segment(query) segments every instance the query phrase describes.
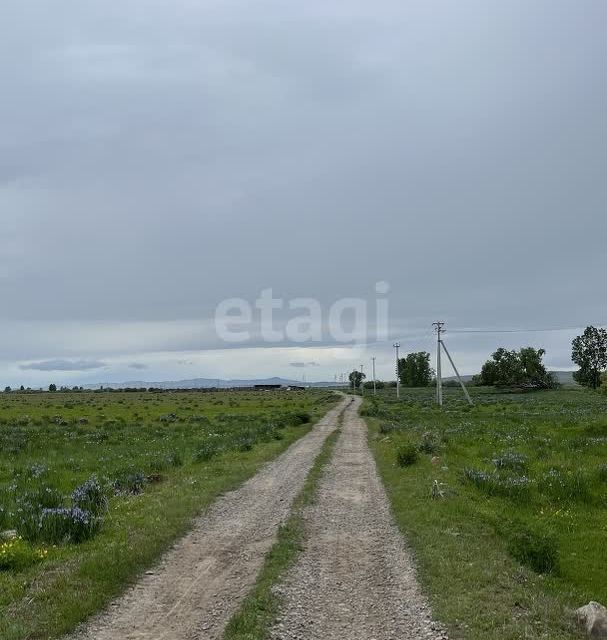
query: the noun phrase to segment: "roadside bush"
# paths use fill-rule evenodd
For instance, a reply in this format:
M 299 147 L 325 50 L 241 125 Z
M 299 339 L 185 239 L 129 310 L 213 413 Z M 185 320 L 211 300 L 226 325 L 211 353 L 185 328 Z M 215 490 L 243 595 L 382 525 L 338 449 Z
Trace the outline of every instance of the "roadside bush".
M 544 574 L 554 573 L 558 571 L 559 562 L 558 555 L 558 548 L 555 540 L 549 533 L 525 528 L 510 534 L 508 542 L 508 550 L 512 556 L 524 565 L 530 568 L 537 573 Z
M 396 459 L 398 466 L 405 467 L 413 465 L 418 459 L 418 451 L 416 446 L 409 442 L 399 444 L 396 454 Z
M 303 411 L 297 411 L 289 414 L 288 419 L 288 424 L 292 426 L 298 426 L 304 424 L 311 423 L 311 417 L 310 413 Z
M 46 557 L 48 553 L 46 549 L 35 548 L 21 538 L 17 537 L 0 543 L 0 571 L 5 570 L 20 571 L 41 561 Z
M 108 502 L 106 494 L 96 476 L 93 476 L 84 483 L 78 487 L 72 492 L 71 497 L 74 506 L 95 516 L 99 515 L 107 510 Z
M 440 448 L 440 436 L 436 433 L 431 431 L 427 431 L 422 434 L 421 441 L 419 447 L 420 452 L 428 454 L 434 454 L 438 452 Z

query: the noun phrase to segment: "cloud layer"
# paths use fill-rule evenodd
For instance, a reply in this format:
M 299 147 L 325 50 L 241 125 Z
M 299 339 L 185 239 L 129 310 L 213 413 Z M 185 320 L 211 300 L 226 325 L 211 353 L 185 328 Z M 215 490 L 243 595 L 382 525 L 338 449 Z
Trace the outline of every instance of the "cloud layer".
M 176 360 L 197 364 L 201 376 L 212 377 L 239 356 L 218 339 L 213 326 L 214 309 L 224 298 L 239 297 L 251 302 L 268 286 L 286 300 L 312 296 L 325 312 L 335 300 L 354 296 L 375 304 L 375 282 L 390 282 L 391 335 L 385 344 L 371 346 L 385 375 L 391 375 L 391 343 L 396 338 L 416 349 L 432 343 L 431 321 L 442 318 L 453 328 L 554 328 L 607 323 L 603 299 L 607 152 L 606 3 L 593 0 L 581 4 L 563 0 L 499 0 L 338 2 L 334 0 L 190 3 L 86 2 L 25 3 L 7 0 L 0 30 L 0 73 L 4 81 L 0 109 L 0 290 L 2 302 L 0 375 L 10 384 L 27 372 L 31 384 L 45 384 L 49 371 L 98 374 L 88 363 L 108 363 L 107 380 L 120 379 L 139 362 L 156 378 L 169 377 Z M 503 340 L 546 345 L 549 361 L 569 366 L 569 333 L 457 337 L 461 355 L 472 371 Z M 252 376 L 273 363 L 273 373 L 287 375 L 292 366 L 276 345 L 264 352 L 256 334 L 248 345 L 257 354 L 242 375 Z M 314 376 L 330 377 L 341 363 L 319 358 Z M 321 344 L 296 361 L 312 363 Z M 350 366 L 358 366 L 358 352 L 352 352 Z M 225 354 L 221 365 L 210 352 Z M 200 360 L 183 354 L 209 354 Z

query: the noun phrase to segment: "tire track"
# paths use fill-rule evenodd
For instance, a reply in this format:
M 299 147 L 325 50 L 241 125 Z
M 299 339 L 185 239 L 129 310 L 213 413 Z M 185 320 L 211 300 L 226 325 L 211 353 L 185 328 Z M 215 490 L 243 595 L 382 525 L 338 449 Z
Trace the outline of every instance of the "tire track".
M 315 503 L 305 511 L 307 545 L 282 585 L 276 588 L 283 601 L 281 615 L 270 636 L 275 640 L 390 640 L 442 639 L 447 637 L 441 627 L 433 621 L 430 608 L 419 586 L 412 557 L 393 521 L 387 496 L 377 472 L 374 459 L 368 446 L 366 424 L 357 414 L 361 400 L 357 398 L 345 411 L 342 432 L 334 450 L 334 455 L 321 482 Z

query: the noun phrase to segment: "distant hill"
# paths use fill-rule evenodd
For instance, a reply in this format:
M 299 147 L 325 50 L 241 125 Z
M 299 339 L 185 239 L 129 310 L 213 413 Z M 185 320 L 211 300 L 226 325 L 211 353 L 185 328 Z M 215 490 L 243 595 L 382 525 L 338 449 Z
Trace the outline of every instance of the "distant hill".
M 198 378 L 174 381 L 144 381 L 104 382 L 82 385 L 87 389 L 97 389 L 101 388 L 108 389 L 139 388 L 182 389 L 209 388 L 223 388 L 246 387 L 257 385 L 267 385 L 300 386 L 321 387 L 336 386 L 336 382 L 304 382 L 276 377 L 262 379 L 237 379 L 233 380 Z

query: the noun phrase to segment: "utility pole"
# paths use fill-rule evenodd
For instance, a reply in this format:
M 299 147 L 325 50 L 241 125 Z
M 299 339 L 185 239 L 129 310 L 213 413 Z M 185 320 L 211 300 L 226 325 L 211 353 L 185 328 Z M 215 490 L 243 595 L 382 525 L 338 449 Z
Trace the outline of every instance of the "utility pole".
M 363 371 L 364 365 L 362 364 L 361 363 L 360 368 L 361 377 L 360 388 L 361 396 L 364 395 L 364 384 Z
M 392 345 L 395 349 L 396 359 L 396 387 L 397 399 L 400 399 L 400 388 L 399 365 L 399 352 L 400 344 L 401 343 L 397 342 Z
M 372 364 L 373 384 L 373 395 L 376 395 L 376 373 L 375 364 L 376 358 L 374 355 L 372 358 Z
M 437 344 L 436 367 L 436 398 L 438 406 L 442 406 L 443 402 L 442 387 L 441 360 L 441 335 L 444 322 L 439 321 L 432 323 L 437 334 Z
M 441 334 L 444 333 L 444 322 L 435 322 L 433 324 L 437 333 L 437 402 L 439 406 L 442 406 L 442 390 L 441 367 L 441 346 L 444 350 L 455 373 L 458 381 L 467 400 L 470 405 L 474 404 L 464 383 L 461 378 L 454 362 L 444 342 L 441 338 Z

